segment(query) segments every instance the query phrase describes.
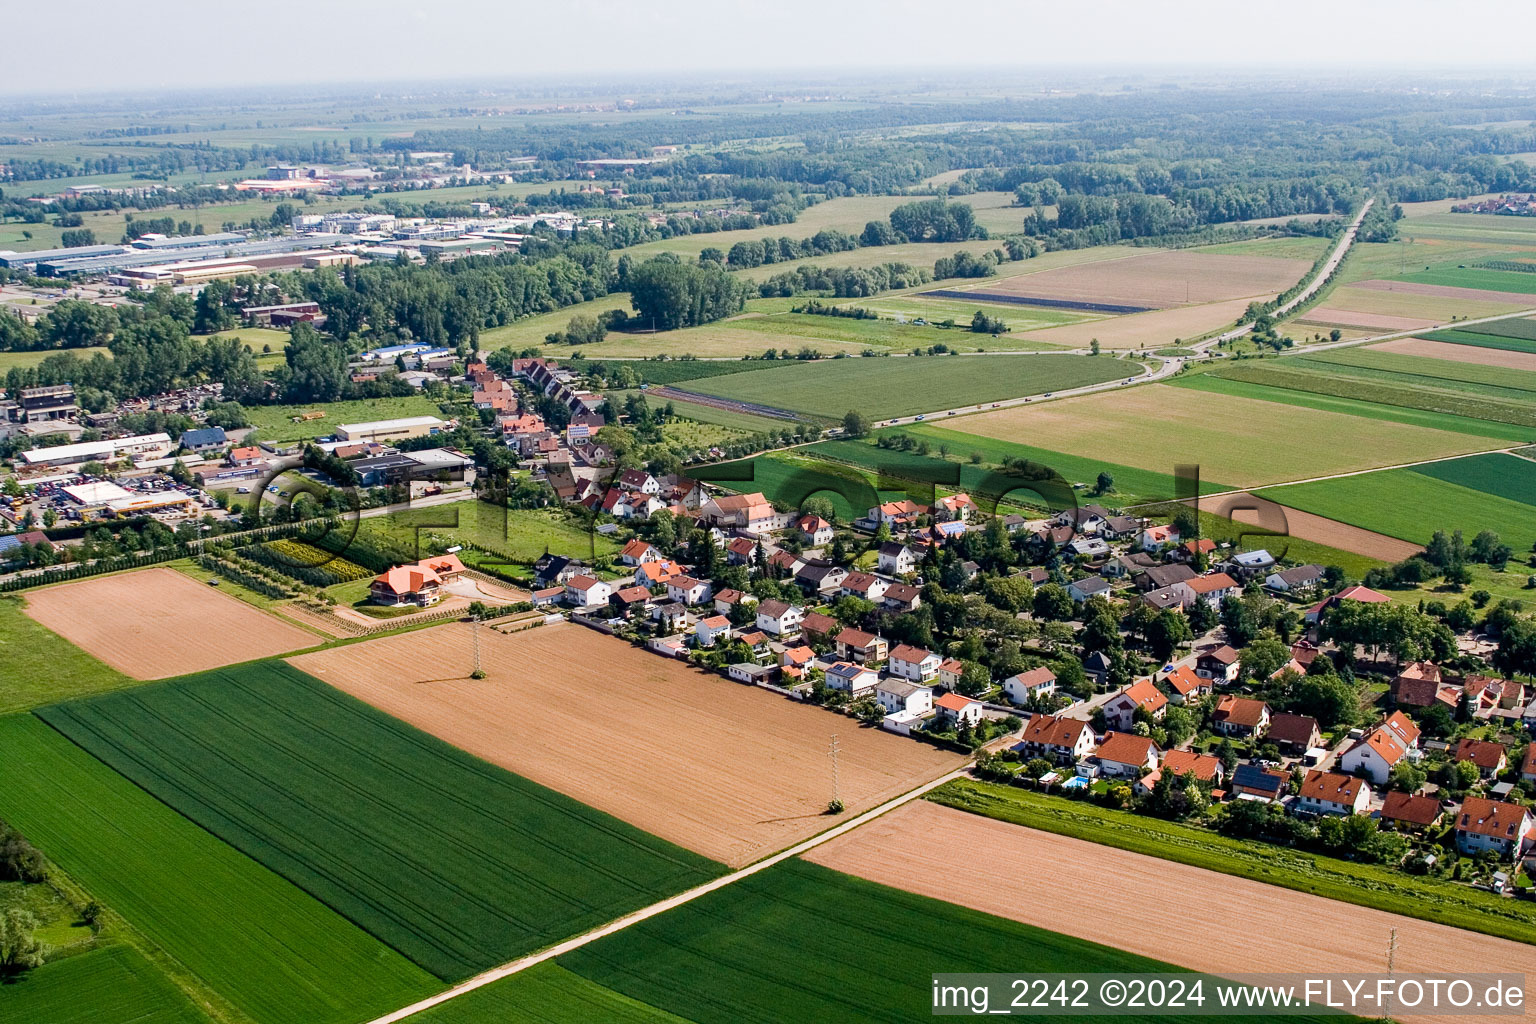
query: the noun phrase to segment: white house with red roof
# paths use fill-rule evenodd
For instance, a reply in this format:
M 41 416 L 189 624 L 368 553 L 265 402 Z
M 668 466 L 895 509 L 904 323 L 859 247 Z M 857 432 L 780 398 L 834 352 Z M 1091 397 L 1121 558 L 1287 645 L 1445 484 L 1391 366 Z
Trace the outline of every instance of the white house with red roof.
M 890 652 L 886 667 L 888 672 L 911 681 L 925 683 L 937 679 L 943 658 L 931 651 L 904 644 L 899 645 Z
M 756 610 L 756 625 L 759 630 L 781 637 L 798 633 L 805 614 L 803 607 L 775 599 L 760 601 Z
M 1064 763 L 1075 762 L 1094 750 L 1094 735 L 1087 723 L 1081 720 L 1037 713 L 1026 722 L 1020 742 L 1013 748 L 1026 758 L 1038 756 Z
M 1375 785 L 1386 785 L 1394 768 L 1406 758 L 1412 760 L 1417 760 L 1420 731 L 1413 721 L 1400 711 L 1395 711 L 1344 752 L 1339 761 L 1340 770 L 1352 774 L 1365 774 Z
M 1141 550 L 1149 553 L 1156 552 L 1166 545 L 1178 543 L 1179 537 L 1179 532 L 1172 524 L 1147 527 L 1137 534 L 1134 540 L 1134 545 Z
M 1163 753 L 1161 765 L 1140 779 L 1134 788 L 1139 795 L 1149 795 L 1164 772 L 1176 776 L 1193 775 L 1196 781 L 1206 783 L 1214 787 L 1221 785 L 1225 777 L 1224 767 L 1220 759 L 1213 756 L 1192 751 L 1175 749 Z
M 1339 773 L 1313 770 L 1308 772 L 1303 781 L 1293 809 L 1298 814 L 1347 816 L 1364 813 L 1369 804 L 1370 789 L 1362 779 Z
M 839 594 L 846 596 L 852 596 L 877 603 L 881 602 L 889 586 L 887 582 L 879 577 L 865 572 L 854 571 L 848 573 L 839 584 Z
M 614 590 L 609 583 L 588 575 L 581 574 L 572 577 L 565 582 L 565 598 L 567 603 L 576 607 L 584 607 L 607 604 Z
M 1056 689 L 1056 676 L 1050 668 L 1042 666 L 1008 677 L 1003 683 L 1004 694 L 1011 702 L 1021 705 L 1027 704 L 1033 698 L 1053 693 Z
M 1169 702 L 1166 696 L 1154 686 L 1150 678 L 1143 678 L 1126 687 L 1112 697 L 1102 707 L 1106 723 L 1112 730 L 1129 731 L 1134 723 L 1137 709 L 1145 709 L 1155 721 L 1162 717 Z
M 397 607 L 412 604 L 428 606 L 441 599 L 442 579 L 433 569 L 421 564 L 396 566 L 375 577 L 370 586 L 370 599 L 374 603 Z
M 934 708 L 939 717 L 957 728 L 967 726 L 974 728 L 981 720 L 982 702 L 951 692 L 934 699 Z
M 698 646 L 703 647 L 712 647 L 720 638 L 728 635 L 732 625 L 725 615 L 714 615 L 700 620 L 695 626 L 695 630 Z
M 667 581 L 667 591 L 669 599 L 689 606 L 702 604 L 710 600 L 712 593 L 712 583 L 708 580 L 702 580 L 686 575 L 678 575 Z
M 1269 708 L 1265 701 L 1229 695 L 1220 697 L 1212 716 L 1212 725 L 1216 731 L 1228 736 L 1261 738 L 1267 730 L 1270 720 Z
M 1304 615 L 1304 621 L 1308 624 L 1316 624 L 1326 611 L 1343 601 L 1350 600 L 1368 603 L 1385 603 L 1389 601 L 1389 597 L 1362 585 L 1355 585 L 1346 588 L 1311 607 Z
M 1109 731 L 1098 745 L 1094 753 L 1094 760 L 1099 764 L 1101 773 L 1107 776 L 1121 778 L 1140 778 L 1157 766 L 1160 750 L 1151 739 L 1126 732 Z
M 1219 607 L 1223 599 L 1240 591 L 1240 584 L 1225 572 L 1216 572 L 1187 580 L 1182 584 L 1193 592 L 1198 600 L 1202 600 L 1213 607 Z
M 823 546 L 831 543 L 834 535 L 834 529 L 831 523 L 816 515 L 808 514 L 799 518 L 795 525 L 805 543 L 815 546 Z
M 1522 805 L 1469 796 L 1464 799 L 1456 818 L 1455 835 L 1458 851 L 1471 856 L 1491 849 L 1505 860 L 1517 859 L 1531 843 L 1535 826 L 1529 812 Z
M 621 552 L 621 559 L 625 565 L 637 566 L 650 562 L 655 562 L 663 560 L 661 552 L 650 544 L 637 538 L 628 542 Z
M 1210 680 L 1202 677 L 1188 665 L 1177 665 L 1163 676 L 1163 682 L 1171 692 L 1169 699 L 1171 703 L 1179 705 L 1198 700 L 1212 692 L 1212 685 Z

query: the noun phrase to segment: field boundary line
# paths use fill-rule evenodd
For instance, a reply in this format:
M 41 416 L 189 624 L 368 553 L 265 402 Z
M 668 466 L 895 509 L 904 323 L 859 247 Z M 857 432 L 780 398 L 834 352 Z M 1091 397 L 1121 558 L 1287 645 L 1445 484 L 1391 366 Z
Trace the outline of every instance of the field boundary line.
M 949 772 L 801 842 L 721 877 L 626 915 L 542 950 L 481 973 L 442 992 L 372 1020 L 366 1024 L 396 1024 L 424 1011 L 565 954 L 740 881 L 847 833 L 968 773 L 967 766 Z

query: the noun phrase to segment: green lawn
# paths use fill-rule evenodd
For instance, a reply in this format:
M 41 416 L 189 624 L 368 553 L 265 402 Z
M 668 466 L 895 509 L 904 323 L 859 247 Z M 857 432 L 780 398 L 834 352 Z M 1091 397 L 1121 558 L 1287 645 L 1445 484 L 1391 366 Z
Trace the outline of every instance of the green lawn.
M 1288 506 L 1417 543 L 1427 543 L 1434 531 L 1460 529 L 1468 540 L 1484 529 L 1494 530 L 1521 556 L 1536 542 L 1536 506 L 1410 469 L 1377 472 L 1267 489 L 1259 494 Z M 1435 472 L 1456 473 L 1455 467 Z
M 918 1020 L 932 1015 L 932 974 L 955 972 L 1138 972 L 1179 970 L 1157 961 L 866 881 L 799 860 L 791 860 L 559 958 L 562 968 L 638 1001 L 701 1024 L 790 1021 L 853 1024 Z
M 1140 368 L 1115 359 L 1059 354 L 1009 356 L 998 355 L 912 358 L 852 359 L 797 363 L 787 368 L 749 371 L 692 383 L 691 389 L 722 397 L 766 405 L 835 420 L 852 408 L 874 418 L 900 416 L 1106 382 L 1140 372 Z
M 423 395 L 411 395 L 397 398 L 365 399 L 305 405 L 253 405 L 246 408 L 247 416 L 263 441 L 284 442 L 328 436 L 341 424 L 418 416 L 434 416 L 446 419 L 437 401 Z M 313 411 L 324 411 L 323 417 L 298 423 L 291 421 L 294 416 Z
M 506 555 L 516 563 L 532 563 L 546 551 L 588 559 L 614 554 L 619 545 L 559 510 L 514 510 L 471 499 L 460 502 L 399 511 L 359 520 L 358 537 L 365 541 L 374 535 L 423 557 L 466 542 Z
M 38 350 L 36 351 L 10 351 L 0 352 L 0 373 L 4 373 L 15 367 L 28 368 L 36 366 L 49 356 L 59 354 L 62 350 Z M 69 348 L 68 352 L 83 361 L 88 361 L 97 353 L 110 356 L 110 352 L 104 347 Z
M 1111 809 L 1081 801 L 971 780 L 954 780 L 928 796 L 937 803 L 1024 826 L 1360 905 L 1536 945 L 1536 907 L 1452 883 L 1412 876 L 1384 866 L 1362 864 L 1263 843 L 1228 838 L 1202 828 Z
M 1274 365 L 1244 362 L 1218 366 L 1209 372 L 1183 374 L 1168 382 L 1172 385 L 1191 389 L 1352 415 L 1468 434 L 1503 441 L 1522 441 L 1532 436 L 1532 428 L 1400 405 L 1373 402 L 1358 398 L 1300 390 L 1289 385 L 1312 383 L 1316 378 L 1297 378 L 1284 373 L 1274 374 Z M 1263 383 L 1272 380 L 1278 384 Z
M 120 943 L 49 963 L 23 975 L 10 984 L 0 984 L 0 1024 L 203 1024 L 209 1019 L 135 948 Z
M 111 668 L 27 616 L 23 610 L 25 598 L 18 595 L 0 595 L 0 664 L 5 668 L 0 674 L 0 715 L 80 696 L 142 684 Z
M 140 690 L 126 698 L 85 700 L 39 712 L 52 725 L 204 828 L 288 879 L 441 978 L 454 981 L 627 913 L 716 875 L 720 866 L 561 795 L 480 761 L 317 681 L 283 662 L 264 662 L 206 673 Z
M 0 817 L 16 826 L 56 864 L 215 993 L 258 1024 L 350 1024 L 419 999 L 437 986 L 430 976 L 308 894 L 190 822 L 29 714 L 0 719 Z

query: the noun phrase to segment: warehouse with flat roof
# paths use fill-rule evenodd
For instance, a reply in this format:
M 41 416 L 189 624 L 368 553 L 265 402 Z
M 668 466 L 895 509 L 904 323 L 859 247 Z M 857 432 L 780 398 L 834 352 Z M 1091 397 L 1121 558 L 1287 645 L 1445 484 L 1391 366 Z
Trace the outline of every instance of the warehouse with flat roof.
M 337 440 L 397 440 L 438 433 L 447 425 L 440 419 L 431 415 L 338 425 L 335 430 Z

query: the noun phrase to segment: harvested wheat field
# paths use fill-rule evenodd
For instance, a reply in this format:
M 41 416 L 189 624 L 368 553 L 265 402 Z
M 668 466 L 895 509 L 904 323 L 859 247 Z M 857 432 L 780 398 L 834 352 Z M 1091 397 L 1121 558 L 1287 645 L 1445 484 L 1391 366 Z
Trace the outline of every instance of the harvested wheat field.
M 1356 328 L 1386 332 L 1421 330 L 1436 327 L 1436 321 L 1420 318 L 1359 311 L 1327 306 L 1318 306 L 1306 312 L 1297 323 L 1327 327 Z
M 1308 261 L 1267 256 L 1210 254 L 1188 251 L 1158 251 L 1098 262 L 1029 273 L 977 286 L 973 291 L 1063 300 L 1131 305 L 1154 308 L 1212 302 L 1243 297 L 1272 297 L 1295 284 L 1308 269 Z
M 27 594 L 27 615 L 121 672 L 139 679 L 160 679 L 286 653 L 318 644 L 321 638 L 171 569 L 159 567 L 47 587 Z
M 1365 908 L 995 820 L 919 799 L 808 852 L 807 860 L 873 881 L 1207 973 L 1381 973 L 1392 929 L 1397 929 L 1396 971 L 1403 974 L 1460 973 L 1474 971 L 1527 973 L 1528 999 L 1536 982 L 1536 947 Z M 1113 890 L 1113 912 L 1106 912 L 1106 885 Z M 1447 1022 L 1494 1019 L 1452 1015 Z M 1433 1016 L 1413 1016 L 1414 1021 L 1438 1020 Z
M 1310 513 L 1287 507 L 1247 492 L 1239 492 L 1200 499 L 1200 509 L 1234 521 L 1281 532 L 1300 540 L 1309 541 L 1388 562 L 1398 562 L 1423 551 L 1422 546 Z M 1282 557 L 1284 540 L 1275 540 L 1269 549 L 1277 557 Z
M 1250 300 L 1238 299 L 1158 310 L 1146 313 L 1122 315 L 1100 320 L 1030 331 L 1023 336 L 1032 341 L 1041 341 L 1073 347 L 1087 347 L 1095 338 L 1108 349 L 1151 349 L 1171 345 L 1177 340 L 1190 340 L 1234 326 L 1245 312 Z
M 1487 449 L 1488 439 L 1419 426 L 1161 384 L 1003 409 L 949 420 L 945 428 L 1168 473 L 1177 464 L 1199 464 L 1203 478 L 1245 487 L 1394 465 Z
M 1449 343 L 1417 338 L 1410 338 L 1383 343 L 1372 347 L 1374 351 L 1390 352 L 1500 368 L 1536 371 L 1536 353 L 1512 351 Z
M 466 678 L 472 662 L 471 635 L 464 625 L 446 625 L 293 658 L 294 666 L 484 759 L 706 856 L 737 867 L 823 830 L 833 823 L 823 812 L 832 795 L 832 763 L 827 750 L 833 733 L 839 735 L 839 792 L 850 814 L 863 811 L 961 765 L 961 757 L 687 667 L 578 625 L 561 623 L 509 635 L 482 629 L 480 640 L 484 681 Z
M 1475 318 L 1505 314 L 1536 305 L 1536 296 L 1523 296 L 1525 301 L 1514 302 L 1491 299 L 1496 293 L 1471 290 L 1478 297 L 1449 297 L 1399 289 L 1388 290 L 1365 287 L 1360 283 L 1337 288 L 1329 297 L 1329 307 L 1353 311 L 1428 320 L 1436 324 L 1446 324 L 1454 317 Z M 1400 285 L 1404 282 L 1383 282 Z

